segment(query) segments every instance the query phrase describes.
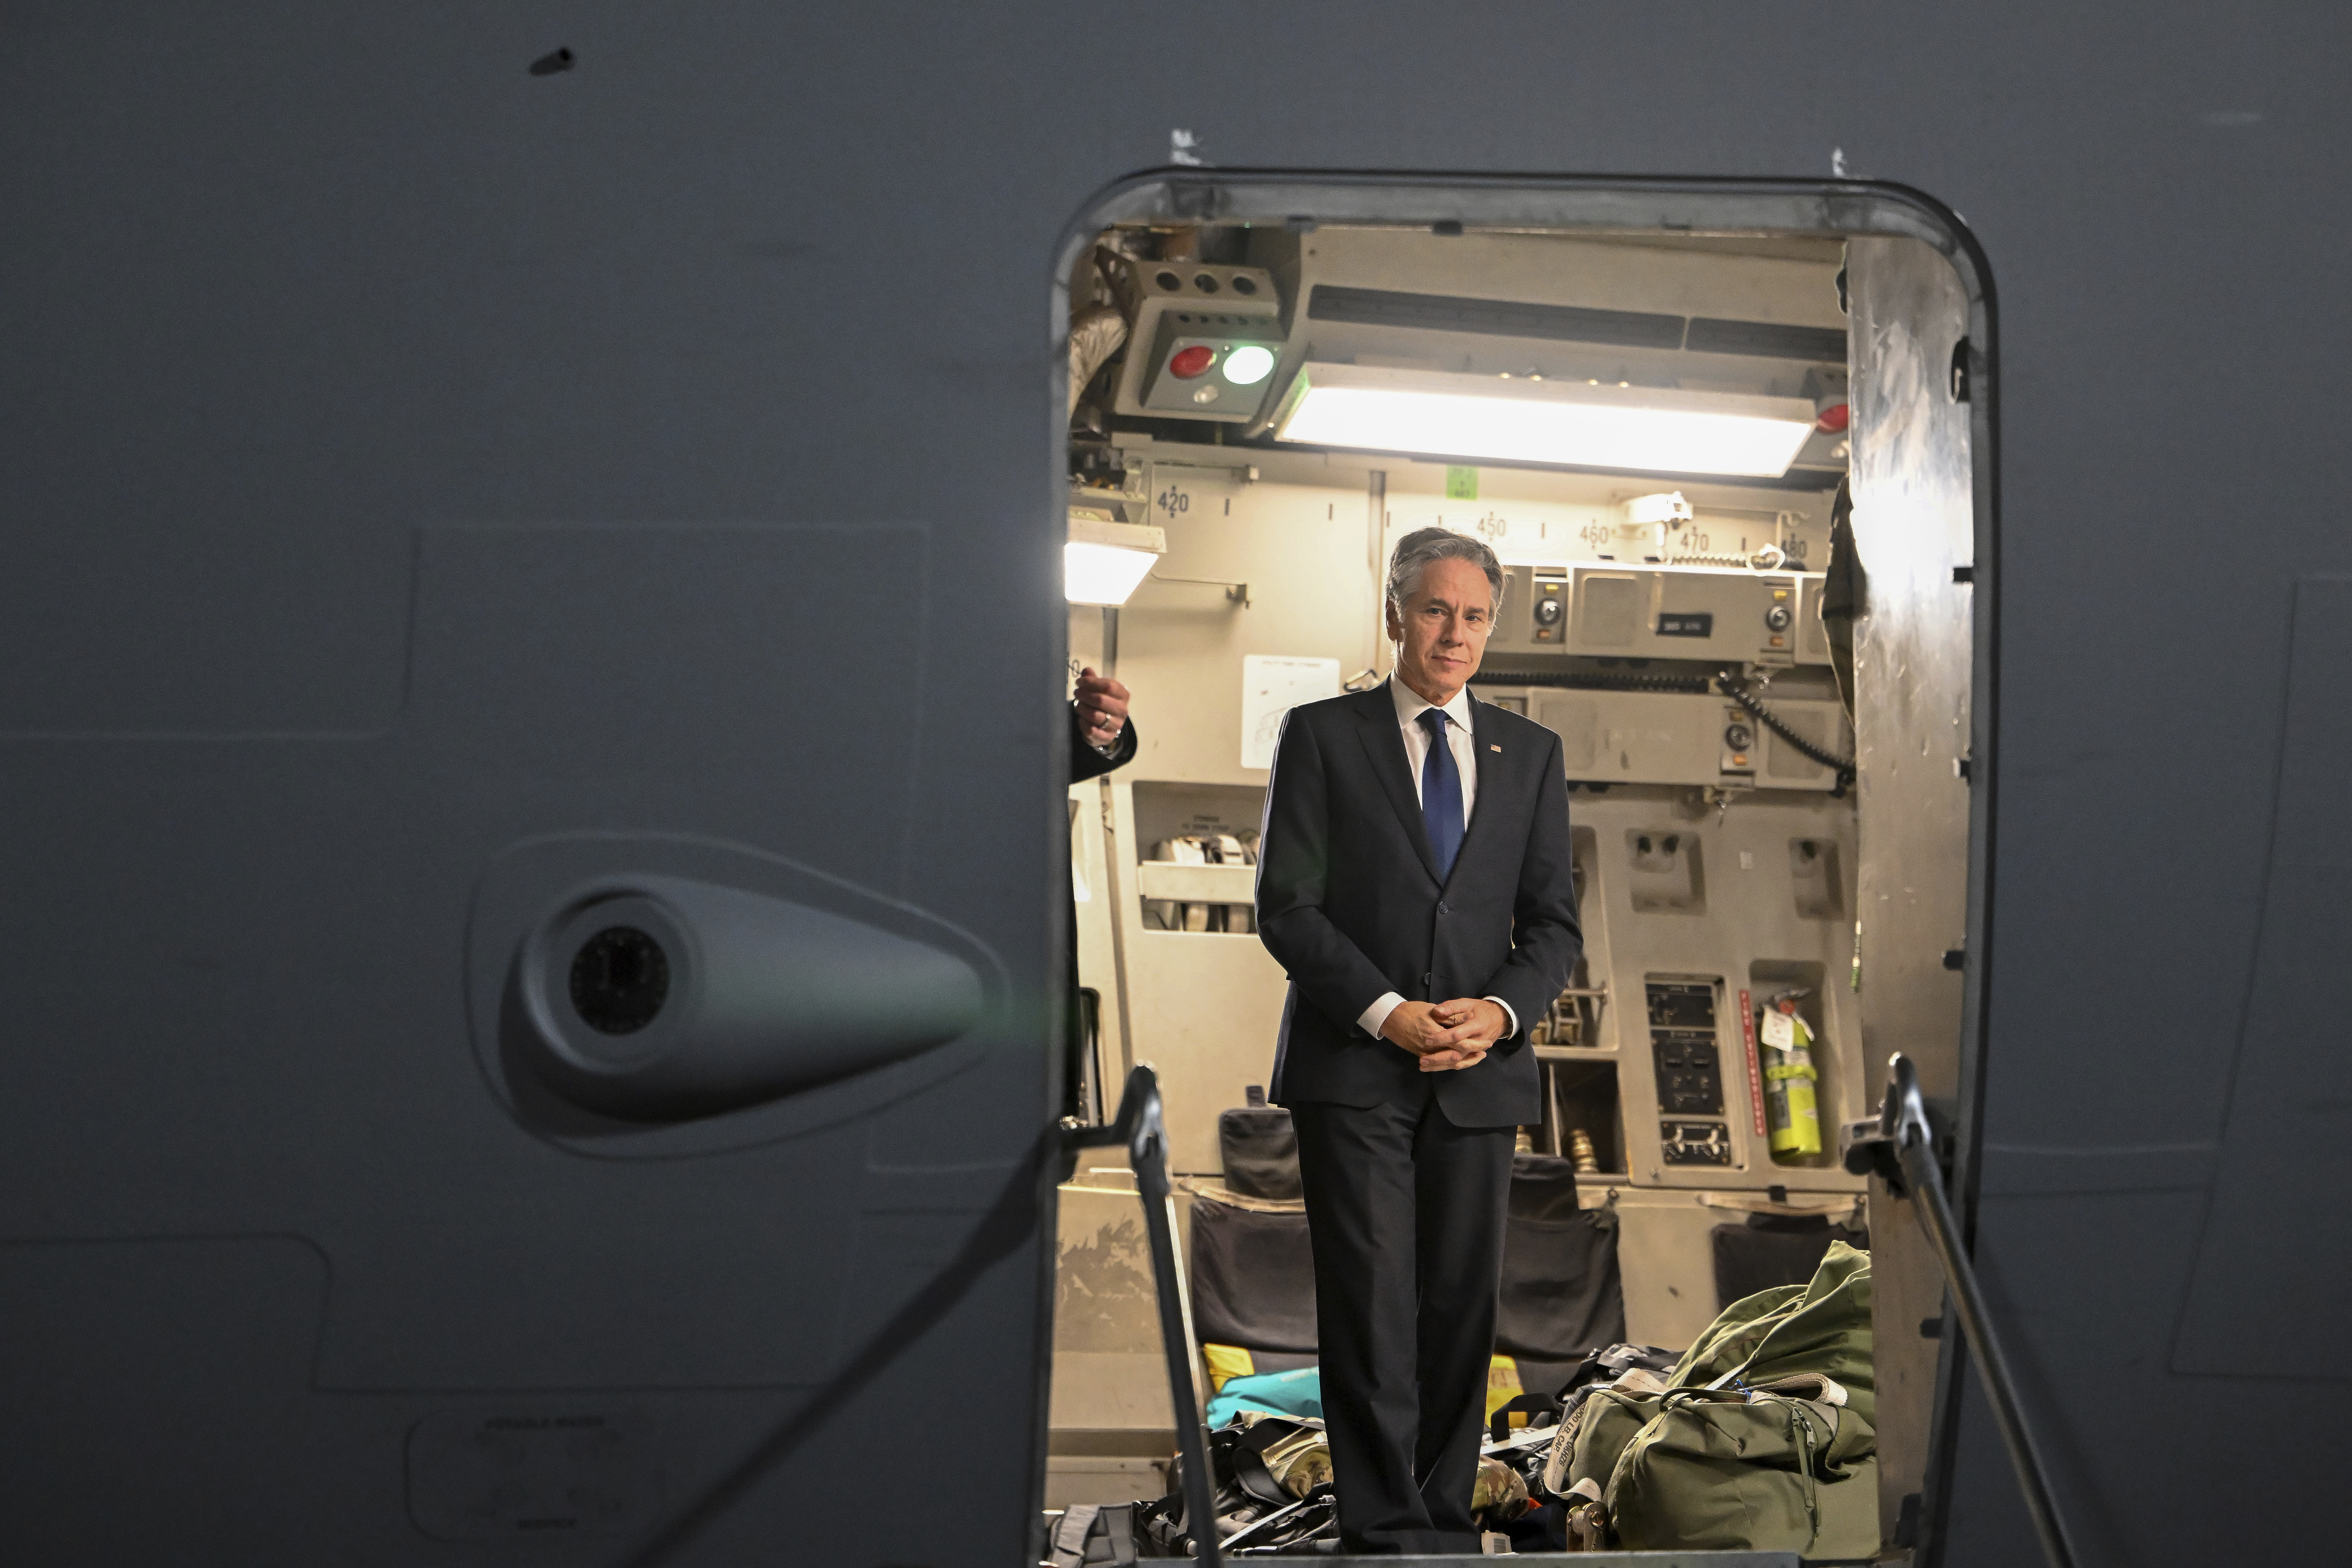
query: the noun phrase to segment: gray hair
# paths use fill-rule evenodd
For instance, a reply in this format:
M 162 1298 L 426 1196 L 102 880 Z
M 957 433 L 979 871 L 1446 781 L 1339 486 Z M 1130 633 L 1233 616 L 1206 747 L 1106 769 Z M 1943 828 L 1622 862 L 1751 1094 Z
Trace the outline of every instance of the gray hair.
M 1493 551 L 1482 541 L 1433 525 L 1413 531 L 1399 540 L 1392 555 L 1386 584 L 1386 602 L 1400 607 L 1418 587 L 1426 566 L 1439 560 L 1465 560 L 1481 568 L 1489 582 L 1494 613 L 1500 614 L 1506 583 L 1505 573 Z

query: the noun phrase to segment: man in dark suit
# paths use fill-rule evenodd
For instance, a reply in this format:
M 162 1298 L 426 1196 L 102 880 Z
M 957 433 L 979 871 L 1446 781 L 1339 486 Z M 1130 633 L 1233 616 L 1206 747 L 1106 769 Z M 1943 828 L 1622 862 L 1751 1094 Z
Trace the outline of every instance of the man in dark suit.
M 1335 1468 L 1343 1550 L 1375 1552 L 1476 1552 L 1470 1508 L 1494 1329 L 1515 1127 L 1540 1119 L 1540 1077 L 1525 1033 L 1565 988 L 1580 949 L 1562 749 L 1551 731 L 1468 695 L 1502 595 L 1502 568 L 1483 542 L 1432 527 L 1400 541 L 1388 574 L 1386 616 L 1395 674 L 1381 687 L 1296 708 L 1286 718 L 1265 802 L 1256 900 L 1260 936 L 1290 977 L 1272 1088 L 1296 1124 L 1316 1274 L 1322 1399 Z
M 1068 775 L 1073 785 L 1112 772 L 1134 759 L 1138 747 L 1136 729 L 1129 720 L 1130 692 L 1121 682 L 1085 667 L 1079 671 L 1069 705 Z M 1066 923 L 1062 1116 L 1087 1119 L 1095 1108 L 1084 1103 L 1090 1075 L 1085 1061 L 1093 1032 L 1088 1004 L 1093 995 L 1079 985 L 1075 884 Z M 1066 1160 L 1065 1180 L 1075 1168 L 1075 1152 Z

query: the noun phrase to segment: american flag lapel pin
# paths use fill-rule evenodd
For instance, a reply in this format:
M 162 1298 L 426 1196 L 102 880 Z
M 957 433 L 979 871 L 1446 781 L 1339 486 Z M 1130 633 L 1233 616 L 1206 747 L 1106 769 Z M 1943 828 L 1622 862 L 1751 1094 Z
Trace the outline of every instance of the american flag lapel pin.
M 1497 743 L 1490 743 L 1490 751 L 1496 753 L 1501 752 L 1502 747 Z

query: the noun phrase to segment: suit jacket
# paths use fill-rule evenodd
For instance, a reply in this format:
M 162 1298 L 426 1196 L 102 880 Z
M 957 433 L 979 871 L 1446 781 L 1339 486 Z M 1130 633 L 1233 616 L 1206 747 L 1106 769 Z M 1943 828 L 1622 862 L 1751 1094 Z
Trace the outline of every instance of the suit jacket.
M 1086 1118 L 1091 1109 L 1080 1103 L 1083 1079 L 1080 1058 L 1085 1047 L 1085 1020 L 1081 1011 L 1075 887 L 1073 883 L 1066 924 L 1065 1070 L 1063 1084 L 1063 1114 Z M 1087 742 L 1084 716 L 1075 701 L 1069 703 L 1067 757 L 1072 785 L 1108 773 L 1132 760 L 1138 749 L 1137 728 L 1130 718 L 1110 754 L 1103 753 Z M 1075 1167 L 1073 1161 L 1066 1159 L 1064 1180 Z M 1115 1086 L 1106 1091 L 1117 1093 Z
M 1435 1075 L 1438 1105 L 1454 1124 L 1475 1128 L 1536 1121 L 1540 1114 L 1540 1078 L 1525 1034 L 1565 988 L 1580 949 L 1562 752 L 1558 735 L 1523 717 L 1474 699 L 1471 710 L 1478 773 L 1474 811 L 1449 878 L 1440 883 L 1391 693 L 1381 688 L 1294 708 L 1286 718 L 1266 795 L 1255 893 L 1260 938 L 1291 978 L 1271 1088 L 1277 1103 L 1322 1102 L 1367 1108 L 1420 1093 L 1418 1063 L 1408 1051 L 1360 1030 L 1355 1020 L 1385 992 L 1424 1002 L 1495 995 L 1508 1003 L 1522 1028 L 1474 1068 Z

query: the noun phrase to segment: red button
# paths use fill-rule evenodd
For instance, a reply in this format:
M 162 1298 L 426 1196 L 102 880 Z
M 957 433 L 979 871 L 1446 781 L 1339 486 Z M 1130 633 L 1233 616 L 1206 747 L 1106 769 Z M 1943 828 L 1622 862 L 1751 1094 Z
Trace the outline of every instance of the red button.
M 1206 346 L 1195 345 L 1180 350 L 1171 356 L 1168 363 L 1169 374 L 1179 379 L 1194 379 L 1206 373 L 1215 360 L 1215 350 Z

